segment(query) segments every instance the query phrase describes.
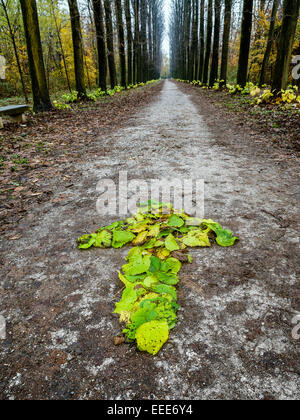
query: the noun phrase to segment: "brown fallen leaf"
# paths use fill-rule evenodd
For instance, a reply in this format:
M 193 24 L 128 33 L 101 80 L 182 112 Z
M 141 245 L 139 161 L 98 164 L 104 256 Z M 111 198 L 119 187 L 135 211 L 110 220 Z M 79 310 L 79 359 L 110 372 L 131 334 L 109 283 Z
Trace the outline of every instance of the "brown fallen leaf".
M 11 240 L 18 240 L 22 238 L 22 235 L 19 234 L 19 235 L 14 236 L 8 239 Z
M 123 344 L 125 342 L 125 338 L 124 337 L 116 336 L 114 338 L 114 345 L 117 346 Z

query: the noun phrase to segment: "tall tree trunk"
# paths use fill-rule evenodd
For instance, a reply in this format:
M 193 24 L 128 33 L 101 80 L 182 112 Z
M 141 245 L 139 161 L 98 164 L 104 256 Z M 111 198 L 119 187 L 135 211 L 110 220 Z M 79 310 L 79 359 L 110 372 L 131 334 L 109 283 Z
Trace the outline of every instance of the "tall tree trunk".
M 118 34 L 119 49 L 120 69 L 120 73 L 121 77 L 120 82 L 121 86 L 125 87 L 127 86 L 126 79 L 126 65 L 125 44 L 124 26 L 123 21 L 123 13 L 122 4 L 121 0 L 115 0 L 115 5 L 117 22 Z
M 35 113 L 51 110 L 52 106 L 47 86 L 44 62 L 43 57 L 40 33 L 37 10 L 36 1 L 34 0 L 20 0 L 21 4 L 27 48 L 29 67 L 31 79 L 33 98 L 33 109 Z
M 271 19 L 270 25 L 266 50 L 265 52 L 261 70 L 260 77 L 260 86 L 262 86 L 265 84 L 266 72 L 269 62 L 270 55 L 272 50 L 272 46 L 274 41 L 274 36 L 276 19 L 279 6 L 280 2 L 280 0 L 274 0 L 273 5 Z
M 191 48 L 189 66 L 189 80 L 192 81 L 196 78 L 195 76 L 196 68 L 198 40 L 198 22 L 196 2 L 198 2 L 198 0 L 193 0 L 192 5 L 192 37 Z
M 242 88 L 247 84 L 248 71 L 249 57 L 251 40 L 252 26 L 253 4 L 253 0 L 244 0 L 243 13 L 241 33 L 241 37 L 240 48 L 238 69 L 237 78 L 237 82 Z
M 134 47 L 134 70 L 133 79 L 134 83 L 140 82 L 141 81 L 139 77 L 140 73 L 139 65 L 140 63 L 140 52 L 139 43 L 140 45 L 139 36 L 139 19 L 140 1 L 138 0 L 134 0 L 134 6 L 135 26 Z
M 76 89 L 78 93 L 78 97 L 82 99 L 86 99 L 86 92 L 84 72 L 84 58 L 81 28 L 80 17 L 77 0 L 68 0 L 70 13 L 72 33 L 73 46 L 74 60 L 75 76 L 76 84 Z
M 148 61 L 147 40 L 147 34 L 146 30 L 147 26 L 147 5 L 146 0 L 141 0 L 141 35 L 140 40 L 142 55 L 142 60 L 141 64 L 142 70 L 142 82 L 146 82 L 147 81 Z
M 291 63 L 292 48 L 295 37 L 296 30 L 299 14 L 300 0 L 284 0 L 283 13 L 283 19 L 280 38 L 277 58 L 275 68 L 275 72 L 272 86 L 273 90 L 279 91 L 287 88 L 289 75 L 289 70 Z
M 214 32 L 213 53 L 211 67 L 210 79 L 209 84 L 212 87 L 218 78 L 219 62 L 219 50 L 220 38 L 221 16 L 221 0 L 215 0 L 214 7 L 215 5 L 215 13 Z
M 199 75 L 198 77 L 201 82 L 203 79 L 204 57 L 205 51 L 205 25 L 204 21 L 205 15 L 205 0 L 201 0 L 200 13 L 200 28 L 199 45 L 200 49 L 199 50 Z
M 102 91 L 106 92 L 107 86 L 106 87 L 107 71 L 107 61 L 106 52 L 105 33 L 103 17 L 104 17 L 103 11 L 102 0 L 92 0 L 95 25 L 96 31 L 97 45 L 98 67 L 98 73 L 99 71 L 98 80 L 99 86 Z
M 212 36 L 212 28 L 213 24 L 212 20 L 213 16 L 213 1 L 209 0 L 208 3 L 207 25 L 207 34 L 206 45 L 205 58 L 203 76 L 203 83 L 206 84 L 208 83 L 208 77 L 210 58 L 211 54 Z
M 113 29 L 112 12 L 110 0 L 104 0 L 105 17 L 106 23 L 107 41 L 108 59 L 110 78 L 111 87 L 113 90 L 117 83 L 116 68 L 115 64 L 114 49 L 114 36 Z
M 132 28 L 131 15 L 130 4 L 130 0 L 125 0 L 126 25 L 127 29 L 127 57 L 128 81 L 128 85 L 131 85 L 133 82 L 133 41 Z
M 222 54 L 221 72 L 220 77 L 221 81 L 221 86 L 222 86 L 226 85 L 227 81 L 228 61 L 229 53 L 229 49 L 230 31 L 231 27 L 232 5 L 232 0 L 225 0 L 225 4 L 224 25 L 223 37 Z

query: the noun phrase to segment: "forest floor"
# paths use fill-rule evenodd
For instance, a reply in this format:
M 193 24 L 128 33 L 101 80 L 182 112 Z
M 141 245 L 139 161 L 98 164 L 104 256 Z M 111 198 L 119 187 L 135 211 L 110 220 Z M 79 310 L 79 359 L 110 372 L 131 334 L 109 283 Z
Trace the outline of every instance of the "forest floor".
M 1 183 L 11 178 L 1 197 L 1 247 L 0 312 L 7 320 L 7 339 L 0 342 L 0 399 L 299 399 L 299 342 L 292 337 L 292 319 L 300 311 L 299 262 L 300 200 L 299 157 L 294 149 L 287 149 L 259 126 L 231 112 L 221 100 L 209 98 L 195 88 L 168 81 L 112 99 L 110 104 L 100 105 L 75 113 L 55 113 L 33 119 L 25 126 L 2 133 L 2 147 L 8 138 L 16 155 L 28 150 L 27 162 L 13 162 L 8 152 L 3 162 Z M 117 180 L 120 170 L 128 171 L 128 179 L 205 179 L 205 215 L 216 220 L 240 237 L 239 243 L 231 248 L 193 249 L 194 263 L 183 268 L 178 290 L 180 306 L 179 321 L 161 352 L 155 357 L 139 352 L 134 345 L 113 346 L 113 337 L 120 332 L 118 317 L 112 314 L 121 288 L 117 274 L 129 250 L 99 249 L 83 252 L 77 250 L 75 238 L 112 222 L 110 218 L 98 216 L 96 209 L 97 181 L 106 178 Z

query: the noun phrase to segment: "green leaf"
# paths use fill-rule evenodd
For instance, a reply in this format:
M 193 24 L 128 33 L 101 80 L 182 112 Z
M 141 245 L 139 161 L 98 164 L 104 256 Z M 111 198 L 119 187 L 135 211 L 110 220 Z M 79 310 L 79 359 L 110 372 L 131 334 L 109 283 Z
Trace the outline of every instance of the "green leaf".
M 173 258 L 169 258 L 161 264 L 161 271 L 166 272 L 171 272 L 175 274 L 177 274 L 180 270 L 182 265 L 178 259 L 171 257 Z
M 166 249 L 170 251 L 171 252 L 177 250 L 181 249 L 180 248 L 175 239 L 173 235 L 172 234 L 168 234 L 170 235 L 166 238 L 165 245 Z
M 92 247 L 96 240 L 94 239 L 96 238 L 91 235 L 84 235 L 77 240 L 78 244 L 78 248 L 81 249 L 88 249 Z
M 113 234 L 113 240 L 112 244 L 113 248 L 120 248 L 127 244 L 127 243 L 132 242 L 132 241 L 135 237 L 135 235 L 133 233 L 125 231 L 114 231 Z
M 174 214 L 169 218 L 168 225 L 168 226 L 173 227 L 177 227 L 179 228 L 183 226 L 184 225 L 184 221 L 178 216 Z
M 175 287 L 170 286 L 165 284 L 160 284 L 155 286 L 151 289 L 155 292 L 161 294 L 167 294 L 171 295 L 174 300 L 177 301 L 177 295 Z
M 107 230 L 104 230 L 97 234 L 95 234 L 95 241 L 94 246 L 97 247 L 103 248 L 107 248 L 111 247 L 112 243 L 112 234 L 111 232 Z
M 179 279 L 177 275 L 172 273 L 168 273 L 158 272 L 156 275 L 159 281 L 165 284 L 170 285 L 176 285 L 179 281 Z
M 208 236 L 208 234 L 199 229 L 195 229 L 197 230 L 192 230 L 187 233 L 181 240 L 185 245 L 192 247 L 210 247 L 211 245 Z
M 151 264 L 149 270 L 149 272 L 154 273 L 155 273 L 160 270 L 161 265 L 161 261 L 158 257 L 152 256 L 151 257 Z
M 153 320 L 155 321 L 148 322 L 141 325 L 137 330 L 136 335 L 137 345 L 139 350 L 148 352 L 153 355 L 156 355 L 162 347 L 167 341 L 169 336 L 169 328 L 167 322 L 163 321 L 159 321 Z
M 220 246 L 225 247 L 233 246 L 239 239 L 238 237 L 233 237 L 233 235 L 231 231 L 227 229 L 223 229 L 219 223 L 214 222 L 210 220 L 203 220 L 203 221 L 202 225 L 205 226 L 209 227 L 216 235 L 216 241 Z
M 133 288 L 129 287 L 127 287 L 124 291 L 122 295 L 122 299 L 116 304 L 116 307 L 114 313 L 120 314 L 122 311 L 131 312 L 133 306 L 137 299 L 138 298 L 137 293 Z

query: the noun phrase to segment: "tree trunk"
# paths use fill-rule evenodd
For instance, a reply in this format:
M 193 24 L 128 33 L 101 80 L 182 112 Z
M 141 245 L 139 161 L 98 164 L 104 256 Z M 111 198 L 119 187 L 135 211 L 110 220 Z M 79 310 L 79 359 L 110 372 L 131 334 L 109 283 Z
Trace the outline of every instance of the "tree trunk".
M 297 23 L 299 15 L 300 0 L 285 0 L 283 8 L 283 20 L 282 24 L 277 58 L 275 68 L 275 72 L 272 86 L 273 90 L 279 91 L 282 89 L 286 89 L 288 84 L 289 72 L 291 61 L 292 49 L 296 31 Z
M 128 78 L 128 85 L 131 85 L 133 82 L 133 41 L 132 28 L 131 15 L 130 4 L 130 0 L 125 0 L 126 25 L 127 29 L 127 58 Z
M 86 99 L 86 92 L 84 72 L 84 63 L 82 38 L 81 29 L 80 16 L 78 7 L 77 0 L 68 0 L 70 13 L 72 33 L 73 46 L 74 60 L 75 76 L 76 84 L 76 89 L 78 93 L 78 97 L 81 99 Z
M 210 58 L 211 53 L 212 37 L 212 28 L 213 24 L 212 20 L 213 14 L 213 5 L 212 0 L 209 0 L 208 3 L 207 27 L 207 35 L 206 44 L 205 59 L 204 66 L 203 79 L 203 83 L 206 84 L 208 83 L 208 77 Z
M 200 44 L 199 45 L 200 49 L 199 54 L 199 75 L 198 77 L 201 82 L 203 79 L 204 58 L 205 50 L 205 25 L 204 21 L 205 15 L 205 0 L 201 0 L 200 15 L 200 33 L 199 40 Z
M 193 0 L 192 7 L 192 37 L 191 48 L 189 66 L 189 80 L 192 81 L 197 78 L 196 77 L 195 75 L 196 71 L 197 54 L 198 42 L 198 22 L 196 2 L 198 2 L 198 0 Z
M 225 4 L 224 27 L 223 36 L 222 55 L 221 72 L 220 76 L 221 82 L 221 86 L 226 86 L 227 82 L 228 61 L 229 53 L 229 47 L 230 33 L 231 27 L 232 5 L 232 0 L 225 0 Z
M 135 18 L 135 26 L 134 47 L 134 72 L 133 77 L 134 83 L 140 82 L 141 81 L 139 77 L 140 73 L 140 71 L 139 66 L 140 62 L 139 33 L 139 14 L 140 4 L 139 0 L 135 0 L 134 6 Z
M 242 21 L 241 36 L 240 48 L 238 70 L 237 79 L 237 83 L 243 88 L 247 83 L 248 69 L 250 49 L 252 28 L 253 1 L 254 0 L 244 0 L 243 15 Z
M 104 0 L 105 17 L 106 23 L 107 41 L 108 59 L 110 78 L 111 86 L 112 90 L 117 84 L 116 70 L 114 52 L 114 36 L 113 29 L 112 12 L 110 0 Z
M 213 52 L 210 77 L 209 85 L 212 87 L 218 78 L 219 62 L 219 48 L 220 38 L 221 16 L 221 0 L 215 0 L 215 14 L 214 33 Z
M 142 76 L 142 82 L 146 82 L 147 81 L 148 61 L 147 40 L 147 34 L 146 30 L 147 24 L 147 7 L 146 0 L 141 0 L 141 34 L 140 41 L 142 54 L 141 58 Z
M 121 86 L 125 87 L 127 86 L 126 79 L 126 64 L 125 43 L 124 27 L 123 20 L 123 13 L 122 4 L 121 0 L 115 0 L 115 4 L 117 23 L 118 33 L 119 49 L 120 69 L 120 73 L 121 77 L 120 82 Z
M 104 16 L 103 11 L 102 0 L 92 0 L 95 25 L 97 42 L 98 69 L 99 74 L 98 77 L 98 84 L 102 91 L 106 92 L 107 86 L 106 87 L 107 71 L 107 59 L 106 54 L 105 33 L 103 17 Z
M 36 2 L 35 0 L 20 0 L 21 4 L 24 26 L 27 47 L 29 67 L 31 79 L 33 98 L 33 109 L 35 113 L 51 110 L 52 106 L 47 85 L 42 50 Z
M 272 50 L 272 46 L 274 41 L 274 36 L 276 19 L 277 15 L 278 7 L 279 9 L 280 0 L 274 0 L 273 4 L 271 20 L 270 25 L 266 50 L 265 52 L 261 70 L 260 79 L 260 86 L 261 86 L 265 84 L 266 72 L 269 62 L 270 55 Z

